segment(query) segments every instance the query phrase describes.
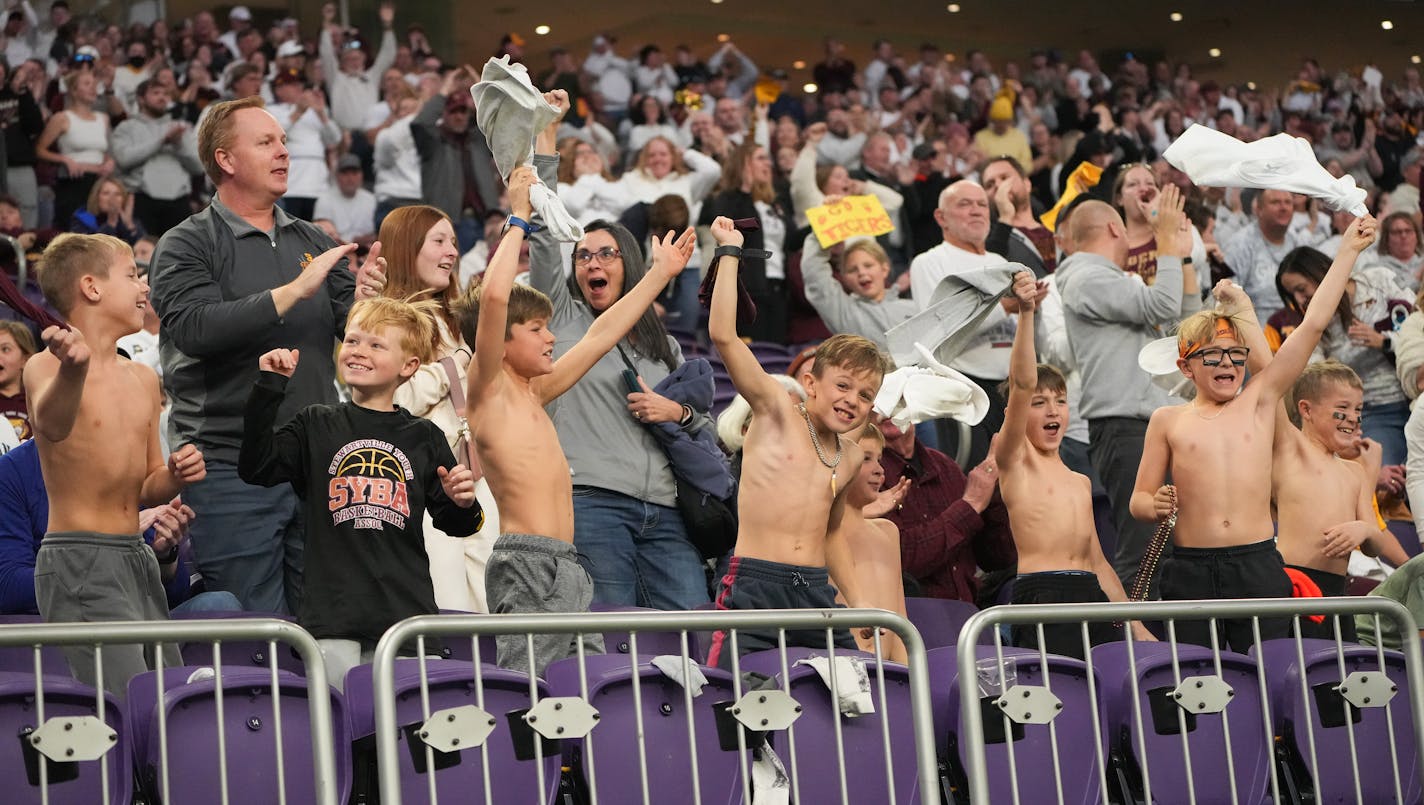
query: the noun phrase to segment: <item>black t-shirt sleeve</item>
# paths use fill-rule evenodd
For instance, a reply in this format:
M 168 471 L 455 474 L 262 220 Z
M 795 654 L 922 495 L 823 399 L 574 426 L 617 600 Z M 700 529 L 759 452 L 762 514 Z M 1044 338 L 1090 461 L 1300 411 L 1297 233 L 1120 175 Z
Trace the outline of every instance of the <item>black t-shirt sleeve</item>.
M 248 398 L 244 414 L 244 430 L 238 465 L 239 476 L 247 483 L 269 487 L 300 480 L 305 477 L 304 452 L 306 441 L 306 411 L 301 412 L 278 431 L 273 428 L 284 394 L 288 379 L 280 374 L 263 371 Z
M 427 494 L 426 505 L 437 528 L 451 536 L 465 537 L 475 533 L 484 526 L 484 514 L 479 501 L 475 500 L 469 509 L 459 506 L 446 495 L 436 468 L 451 469 L 456 466 L 456 460 L 442 432 L 432 423 L 427 423 L 429 454 L 433 459 L 425 464 L 424 472 L 426 476 L 424 483 Z

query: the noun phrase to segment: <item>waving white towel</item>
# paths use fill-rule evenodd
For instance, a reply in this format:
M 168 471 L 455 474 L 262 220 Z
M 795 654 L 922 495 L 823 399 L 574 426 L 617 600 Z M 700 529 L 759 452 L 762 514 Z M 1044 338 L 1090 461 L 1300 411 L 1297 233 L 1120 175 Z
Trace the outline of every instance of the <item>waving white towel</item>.
M 939 362 L 950 362 L 962 352 L 965 344 L 975 336 L 979 326 L 1003 297 L 1010 293 L 1014 273 L 1028 270 L 1023 264 L 1006 262 L 1001 264 L 977 268 L 947 276 L 936 285 L 925 309 L 887 331 L 886 338 L 892 358 L 899 367 L 919 363 L 919 345 L 927 345 Z
M 488 60 L 482 71 L 481 80 L 470 89 L 475 105 L 477 124 L 486 137 L 500 174 L 507 181 L 514 168 L 532 164 L 535 137 L 550 123 L 558 118 L 559 113 L 532 84 L 524 65 L 510 62 L 508 56 Z M 567 211 L 555 191 L 537 183 L 530 191 L 531 204 L 543 223 L 559 241 L 576 242 L 583 237 L 583 229 Z
M 1365 203 L 1366 191 L 1356 185 L 1349 173 L 1339 178 L 1333 177 L 1319 164 L 1309 143 L 1284 133 L 1248 143 L 1199 124 L 1193 124 L 1162 154 L 1167 161 L 1188 175 L 1196 185 L 1211 187 L 1234 187 L 1285 190 L 1319 198 L 1333 209 L 1363 217 L 1368 211 Z
M 904 366 L 885 376 L 874 405 L 876 411 L 889 418 L 902 430 L 918 422 L 947 417 L 974 425 L 982 421 L 988 410 L 989 401 L 983 389 L 963 374 L 939 362 L 923 344 L 914 344 L 920 365 Z

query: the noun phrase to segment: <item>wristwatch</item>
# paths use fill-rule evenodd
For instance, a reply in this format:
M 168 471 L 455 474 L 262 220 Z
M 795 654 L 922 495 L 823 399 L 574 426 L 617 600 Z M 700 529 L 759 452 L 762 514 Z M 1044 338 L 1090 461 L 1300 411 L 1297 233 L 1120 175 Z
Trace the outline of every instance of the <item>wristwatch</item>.
M 525 232 L 526 237 L 543 228 L 526 220 L 510 214 L 504 227 L 501 231 L 501 236 L 505 233 L 512 227 L 517 227 L 521 229 Z

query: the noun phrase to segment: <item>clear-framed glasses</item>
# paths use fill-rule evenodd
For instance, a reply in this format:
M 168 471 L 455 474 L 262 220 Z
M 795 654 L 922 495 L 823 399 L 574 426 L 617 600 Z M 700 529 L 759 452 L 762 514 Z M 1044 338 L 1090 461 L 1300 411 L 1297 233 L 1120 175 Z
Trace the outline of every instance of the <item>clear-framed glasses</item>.
M 606 264 L 616 258 L 621 258 L 622 254 L 620 250 L 612 247 L 604 247 L 596 251 L 578 250 L 574 255 L 574 259 L 577 264 L 582 265 L 586 265 L 595 260 L 602 264 Z
M 1224 359 L 1229 359 L 1232 365 L 1237 367 L 1245 365 L 1250 351 L 1248 347 L 1238 347 L 1224 348 L 1214 347 L 1197 350 L 1186 357 L 1190 359 L 1196 357 L 1201 358 L 1203 366 L 1211 367 L 1220 366 Z

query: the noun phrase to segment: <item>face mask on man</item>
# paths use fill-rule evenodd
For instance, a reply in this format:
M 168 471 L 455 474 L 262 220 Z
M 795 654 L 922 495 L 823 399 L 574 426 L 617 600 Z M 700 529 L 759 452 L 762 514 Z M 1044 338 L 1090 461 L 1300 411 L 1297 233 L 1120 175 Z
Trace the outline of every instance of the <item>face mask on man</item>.
M 128 61 L 128 65 L 135 69 L 140 69 L 147 63 L 145 57 L 138 55 L 129 57 Z

